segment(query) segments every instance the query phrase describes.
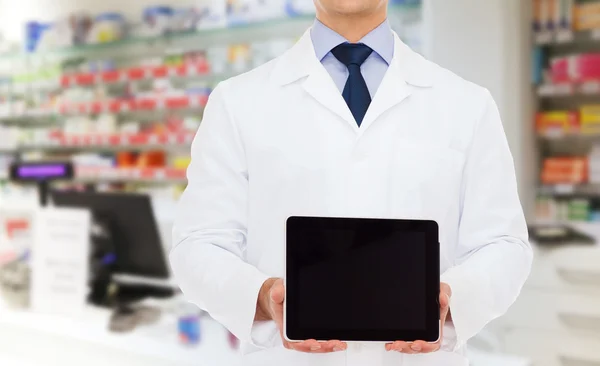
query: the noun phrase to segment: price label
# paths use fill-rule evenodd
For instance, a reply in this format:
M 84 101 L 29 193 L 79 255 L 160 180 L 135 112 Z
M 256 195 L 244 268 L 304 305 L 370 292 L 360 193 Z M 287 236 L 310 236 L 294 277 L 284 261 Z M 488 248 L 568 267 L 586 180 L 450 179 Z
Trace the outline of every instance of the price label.
M 553 91 L 552 95 L 569 95 L 573 94 L 573 86 L 569 84 L 559 84 L 553 86 Z
M 552 96 L 554 92 L 554 88 L 553 85 L 543 85 L 538 88 L 538 95 L 541 96 Z
M 535 40 L 536 44 L 541 44 L 539 45 L 547 44 L 551 43 L 553 38 L 553 34 L 550 32 L 542 32 L 537 34 L 536 33 Z
M 559 184 L 554 187 L 554 189 L 555 193 L 563 195 L 573 194 L 575 190 L 575 186 L 572 184 Z
M 596 94 L 600 93 L 600 82 L 596 81 L 592 81 L 590 82 L 585 82 L 581 87 L 581 92 L 585 94 Z
M 559 43 L 569 43 L 573 41 L 574 39 L 574 35 L 573 31 L 569 30 L 560 30 L 556 35 L 556 42 Z
M 191 108 L 197 108 L 200 104 L 200 97 L 195 95 L 191 95 L 193 96 L 190 96 L 190 100 L 189 103 Z
M 155 179 L 160 180 L 165 180 L 166 176 L 165 171 L 162 169 L 157 169 L 155 173 Z
M 563 131 L 561 129 L 556 128 L 552 129 L 546 130 L 544 134 L 546 138 L 553 139 L 558 139 L 563 137 L 564 135 Z

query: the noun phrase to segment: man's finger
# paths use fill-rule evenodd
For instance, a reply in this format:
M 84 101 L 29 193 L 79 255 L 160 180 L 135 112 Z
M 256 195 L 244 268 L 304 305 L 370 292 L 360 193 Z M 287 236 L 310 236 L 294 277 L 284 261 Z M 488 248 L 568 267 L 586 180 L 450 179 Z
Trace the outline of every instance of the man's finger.
M 289 344 L 290 348 L 296 351 L 307 353 L 328 353 L 342 351 L 347 349 L 347 344 L 343 342 L 338 341 L 318 342 L 315 340 L 309 340 L 307 341 L 291 343 Z
M 402 341 L 397 341 L 391 344 L 387 345 L 386 346 L 386 350 L 391 351 L 393 351 L 411 354 L 417 353 L 411 349 L 409 343 Z
M 441 291 L 439 300 L 440 306 L 440 319 L 442 322 L 442 326 L 445 322 L 446 318 L 449 311 L 449 307 L 450 299 L 446 293 L 442 292 Z
M 322 349 L 322 345 L 320 343 L 315 340 L 307 340 L 307 341 L 291 343 L 291 347 L 295 350 L 301 352 L 314 352 L 318 351 Z
M 448 294 L 442 291 L 441 293 L 440 291 L 440 308 L 449 308 L 450 304 L 450 298 Z
M 283 284 L 283 280 L 279 279 L 275 283 L 272 287 L 270 293 L 270 297 L 272 302 L 276 304 L 281 304 L 284 302 L 285 294 L 285 289 Z
M 423 341 L 416 341 L 411 344 L 411 349 L 416 352 L 419 353 L 430 353 L 438 351 L 440 348 L 440 344 L 438 343 L 430 343 Z

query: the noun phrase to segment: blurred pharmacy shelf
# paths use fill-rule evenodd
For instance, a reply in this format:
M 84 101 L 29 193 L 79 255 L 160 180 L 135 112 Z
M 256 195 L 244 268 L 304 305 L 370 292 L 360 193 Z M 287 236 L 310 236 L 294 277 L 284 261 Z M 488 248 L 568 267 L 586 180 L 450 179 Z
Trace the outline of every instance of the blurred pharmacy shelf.
M 534 173 L 537 177 L 537 191 L 534 214 L 529 223 L 534 256 L 531 274 L 519 298 L 502 321 L 506 330 L 504 344 L 506 351 L 531 358 L 534 365 L 600 365 L 600 346 L 597 323 L 600 300 L 590 294 L 598 294 L 600 279 L 597 265 L 600 255 L 600 96 L 600 1 L 560 0 L 530 0 L 533 10 L 532 59 L 531 70 L 533 109 L 531 128 L 538 139 L 533 139 L 537 156 L 531 160 L 540 162 Z M 540 301 L 551 305 L 538 312 Z M 580 342 L 585 338 L 585 346 Z
M 596 80 L 592 81 L 588 81 L 578 84 L 567 83 L 549 84 L 540 85 L 537 89 L 537 95 L 542 98 L 565 97 L 583 95 L 587 95 L 600 96 L 600 80 Z
M 75 102 L 62 103 L 56 106 L 38 110 L 33 115 L 28 112 L 22 115 L 20 114 L 0 115 L 0 121 L 7 121 L 16 120 L 24 118 L 47 118 L 53 115 L 79 115 L 109 113 L 126 113 L 140 111 L 177 110 L 191 108 L 197 109 L 205 106 L 208 100 L 208 92 L 195 95 L 180 95 L 160 97 L 148 97 L 132 99 L 118 99 L 99 101 L 75 103 Z
M 187 184 L 186 169 L 165 167 L 166 168 L 112 167 L 104 167 L 75 165 L 75 177 L 70 181 L 80 183 L 132 183 L 155 184 Z M 0 181 L 8 179 L 8 170 L 0 171 Z
M 557 128 L 558 129 L 548 129 L 538 133 L 538 138 L 548 141 L 563 141 L 567 140 L 576 143 L 582 141 L 594 141 L 600 139 L 600 133 L 582 133 L 578 131 L 565 131 L 561 129 Z
M 48 139 L 45 143 L 25 144 L 21 144 L 13 148 L 6 148 L 5 151 L 29 151 L 34 150 L 57 151 L 89 150 L 98 151 L 116 151 L 174 149 L 189 148 L 195 135 L 192 131 L 187 133 L 169 134 L 97 134 L 71 135 L 59 135 L 54 138 Z
M 184 45 L 208 47 L 230 43 L 249 43 L 257 40 L 276 39 L 287 35 L 299 36 L 310 27 L 314 20 L 313 14 L 286 17 L 259 22 L 242 23 L 221 27 L 148 36 L 129 37 L 112 42 L 91 44 L 63 47 L 50 50 L 40 50 L 34 53 L 10 53 L 0 54 L 0 60 L 13 61 L 21 61 L 25 59 L 35 59 L 62 58 L 83 53 L 88 54 L 98 54 L 107 55 L 126 51 L 130 52 L 141 46 L 146 54 L 153 50 L 161 52 L 165 49 L 170 47 Z M 420 1 L 394 3 L 389 6 L 390 16 L 394 17 L 400 12 L 420 11 L 421 7 Z
M 188 77 L 207 76 L 211 74 L 209 65 L 206 63 L 197 64 L 173 66 L 162 65 L 145 67 L 132 67 L 127 69 L 90 73 L 73 73 L 60 76 L 60 86 L 65 88 L 73 86 L 85 86 L 90 85 L 122 82 L 144 80 L 158 78 Z
M 600 41 L 600 30 L 596 29 L 584 31 L 575 31 L 567 29 L 556 31 L 550 31 L 540 32 L 534 35 L 534 44 L 538 46 L 556 47 L 565 46 L 594 44 Z
M 11 162 L 18 160 L 71 160 L 77 168 L 76 181 L 90 184 L 101 183 L 115 183 L 111 188 L 119 190 L 123 183 L 186 185 L 185 168 L 189 162 L 189 151 L 193 135 L 199 126 L 210 94 L 219 82 L 262 65 L 288 50 L 314 21 L 314 15 L 287 10 L 266 21 L 263 13 L 259 22 L 230 15 L 216 28 L 205 28 L 208 23 L 195 24 L 186 31 L 167 29 L 153 24 L 150 29 L 130 28 L 141 31 L 115 32 L 113 39 L 124 38 L 106 43 L 93 43 L 96 38 L 85 38 L 85 44 L 56 48 L 53 40 L 37 40 L 26 45 L 31 53 L 0 54 L 0 172 L 6 171 Z M 414 49 L 421 52 L 423 47 L 421 2 L 416 0 L 396 0 L 390 4 L 388 18 L 393 29 Z
M 134 167 L 130 168 L 120 167 L 116 168 L 112 167 L 76 166 L 75 179 L 76 182 L 87 183 L 133 183 L 159 184 L 165 184 L 169 183 L 180 184 L 187 184 L 186 169 L 170 168 L 140 168 Z
M 545 185 L 539 188 L 539 194 L 545 195 L 564 196 L 595 196 L 600 197 L 600 183 L 595 184 L 565 184 Z
M 143 37 L 129 37 L 112 42 L 105 43 L 87 44 L 65 47 L 49 50 L 40 50 L 34 53 L 12 53 L 0 55 L 0 59 L 19 61 L 26 59 L 35 59 L 62 58 L 80 54 L 101 54 L 105 56 L 122 52 L 141 51 L 136 48 L 141 48 L 144 53 L 149 54 L 153 52 L 162 52 L 167 48 L 186 44 L 197 48 L 198 44 L 206 48 L 229 43 L 240 43 L 251 42 L 261 39 L 269 39 L 282 37 L 286 34 L 293 35 L 301 35 L 314 21 L 314 15 L 281 18 L 263 22 L 251 23 L 225 27 Z M 407 9 L 405 5 L 395 5 L 393 9 Z

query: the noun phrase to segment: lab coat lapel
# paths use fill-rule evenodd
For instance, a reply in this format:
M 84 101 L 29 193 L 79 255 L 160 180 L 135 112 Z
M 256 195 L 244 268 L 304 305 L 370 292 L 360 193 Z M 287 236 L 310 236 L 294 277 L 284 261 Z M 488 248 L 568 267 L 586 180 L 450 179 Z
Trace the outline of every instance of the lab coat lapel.
M 273 79 L 280 85 L 285 85 L 299 81 L 306 92 L 318 103 L 323 107 L 328 109 L 350 124 L 351 128 L 358 132 L 358 127 L 350 110 L 344 100 L 342 95 L 329 74 L 318 59 L 315 53 L 309 29 L 297 43 L 294 47 L 281 56 L 272 74 Z
M 420 88 L 430 87 L 432 83 L 431 73 L 435 71 L 430 63 L 413 51 L 394 33 L 395 42 L 394 57 L 382 82 L 359 128 L 351 112 L 331 77 L 316 56 L 309 29 L 294 46 L 279 58 L 272 74 L 272 78 L 278 85 L 283 86 L 296 82 L 300 82 L 303 88 L 314 100 L 340 117 L 348 123 L 355 132 L 361 134 L 383 114 L 409 97 L 412 93 Z
M 417 54 L 401 41 L 397 34 L 394 34 L 395 44 L 394 57 L 371 103 L 363 121 L 361 128 L 361 134 L 378 119 L 382 115 L 393 107 L 399 104 L 411 96 L 414 92 L 420 88 L 431 86 L 430 64 L 423 58 Z
M 303 84 L 303 88 L 317 101 L 325 107 L 339 116 L 351 125 L 354 130 L 358 130 L 358 125 L 353 116 L 342 95 L 325 68 L 320 63 L 312 72 Z

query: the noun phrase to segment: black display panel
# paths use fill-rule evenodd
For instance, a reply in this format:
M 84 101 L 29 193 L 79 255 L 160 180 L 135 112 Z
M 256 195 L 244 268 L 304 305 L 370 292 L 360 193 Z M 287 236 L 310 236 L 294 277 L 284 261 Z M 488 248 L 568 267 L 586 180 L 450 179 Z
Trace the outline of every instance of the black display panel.
M 286 336 L 291 340 L 316 339 L 322 341 L 330 340 L 383 342 L 424 340 L 432 343 L 439 339 L 439 252 L 438 225 L 435 221 L 343 218 L 291 217 L 287 220 L 286 235 Z

